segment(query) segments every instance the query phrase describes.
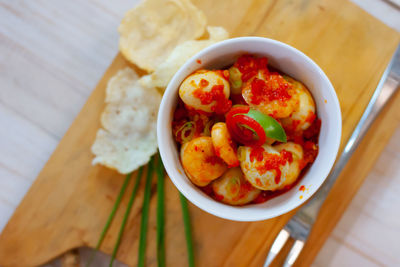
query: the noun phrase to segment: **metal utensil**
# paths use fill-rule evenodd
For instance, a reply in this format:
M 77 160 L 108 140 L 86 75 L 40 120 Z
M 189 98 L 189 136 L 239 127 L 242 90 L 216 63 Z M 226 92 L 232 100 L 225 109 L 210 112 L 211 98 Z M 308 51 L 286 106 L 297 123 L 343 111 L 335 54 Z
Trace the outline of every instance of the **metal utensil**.
M 400 87 L 400 45 L 399 45 L 392 59 L 384 73 L 372 97 L 361 118 L 347 143 L 342 153 L 324 183 L 310 201 L 300 209 L 297 212 L 288 222 L 280 232 L 271 247 L 269 253 L 265 262 L 264 267 L 268 267 L 279 253 L 289 238 L 293 238 L 295 241 L 283 265 L 289 267 L 293 265 L 300 253 L 316 220 L 320 209 L 334 183 L 372 124 L 393 95 Z

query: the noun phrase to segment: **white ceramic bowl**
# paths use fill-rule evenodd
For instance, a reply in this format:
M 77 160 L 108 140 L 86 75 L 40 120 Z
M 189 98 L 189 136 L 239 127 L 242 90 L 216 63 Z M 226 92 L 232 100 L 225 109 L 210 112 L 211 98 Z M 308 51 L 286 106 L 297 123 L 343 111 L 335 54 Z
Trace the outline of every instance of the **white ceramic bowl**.
M 174 76 L 170 82 L 164 94 L 159 111 L 157 124 L 158 142 L 160 153 L 167 172 L 172 181 L 181 193 L 194 204 L 200 208 L 216 216 L 237 221 L 254 221 L 272 218 L 288 212 L 299 206 L 315 193 L 326 178 L 334 163 L 340 143 L 341 135 L 341 113 L 339 103 L 334 88 L 325 74 L 315 62 L 298 50 L 286 44 L 271 39 L 256 37 L 242 37 L 223 41 L 213 45 L 201 51 L 185 63 Z M 172 134 L 171 125 L 174 111 L 178 98 L 178 89 L 181 83 L 188 75 L 201 68 L 209 68 L 213 69 L 226 67 L 234 63 L 238 56 L 245 53 L 268 57 L 270 65 L 304 83 L 312 93 L 316 103 L 318 116 L 322 122 L 319 140 L 319 153 L 315 161 L 299 183 L 289 191 L 261 204 L 255 204 L 236 207 L 217 202 L 205 194 L 188 179 L 179 160 L 179 153 Z M 300 185 L 305 185 L 305 192 L 299 190 Z

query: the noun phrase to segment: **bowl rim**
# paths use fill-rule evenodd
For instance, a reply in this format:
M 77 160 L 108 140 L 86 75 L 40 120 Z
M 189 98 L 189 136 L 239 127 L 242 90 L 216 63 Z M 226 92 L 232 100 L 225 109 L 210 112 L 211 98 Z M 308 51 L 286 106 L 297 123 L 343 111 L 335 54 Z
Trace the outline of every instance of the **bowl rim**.
M 342 119 L 340 106 L 338 98 L 333 86 L 326 74 L 314 61 L 301 51 L 289 45 L 279 41 L 263 37 L 238 37 L 221 41 L 206 48 L 197 53 L 185 62 L 174 75 L 170 81 L 163 95 L 158 114 L 157 121 L 157 138 L 160 154 L 169 177 L 178 190 L 190 201 L 199 208 L 218 217 L 235 221 L 258 221 L 276 217 L 286 213 L 300 206 L 313 196 L 325 181 L 335 162 L 340 146 L 342 131 Z M 168 164 L 168 159 L 169 155 L 166 150 L 168 149 L 166 140 L 171 135 L 165 134 L 161 134 L 163 131 L 163 117 L 172 110 L 165 110 L 166 107 L 173 98 L 170 94 L 176 94 L 177 88 L 186 76 L 182 78 L 179 76 L 191 66 L 195 64 L 197 59 L 203 57 L 212 51 L 221 47 L 233 45 L 242 42 L 267 42 L 274 45 L 280 46 L 284 49 L 290 50 L 299 56 L 305 62 L 306 62 L 314 68 L 325 84 L 333 102 L 335 115 L 338 119 L 336 127 L 336 139 L 332 140 L 334 149 L 333 154 L 325 165 L 329 166 L 323 173 L 324 177 L 319 184 L 315 184 L 308 194 L 304 194 L 304 197 L 291 205 L 287 205 L 276 211 L 272 211 L 268 213 L 262 212 L 255 213 L 251 216 L 243 216 L 247 206 L 233 206 L 219 202 L 205 196 L 198 198 L 193 197 L 192 193 L 197 190 L 182 182 L 180 178 L 176 177 L 178 174 L 187 178 L 186 174 L 181 173 Z

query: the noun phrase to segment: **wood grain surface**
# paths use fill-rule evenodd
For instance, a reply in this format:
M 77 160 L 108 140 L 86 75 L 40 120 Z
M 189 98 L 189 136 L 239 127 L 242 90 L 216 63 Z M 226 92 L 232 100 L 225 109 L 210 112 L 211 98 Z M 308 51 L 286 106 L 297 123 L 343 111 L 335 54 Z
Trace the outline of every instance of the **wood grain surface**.
M 104 90 L 106 82 L 113 73 L 126 64 L 121 56 L 117 56 L 84 107 L 15 213 L 0 237 L 0 266 L 28 266 L 41 264 L 73 247 L 84 246 L 94 246 L 121 183 L 120 175 L 101 167 L 92 167 L 90 163 L 92 156 L 89 150 L 99 124 L 98 119 L 103 106 Z M 225 26 L 234 36 L 249 35 L 265 36 L 289 43 L 303 51 L 312 58 L 324 69 L 331 80 L 340 98 L 343 115 L 343 136 L 346 140 L 368 101 L 399 39 L 399 35 L 370 17 L 365 13 L 346 1 L 309 1 L 305 2 L 279 1 L 231 1 L 230 5 L 236 6 L 225 20 L 221 19 L 220 10 L 226 10 L 228 2 L 195 1 L 209 16 L 210 24 Z M 262 222 L 252 223 L 240 223 L 223 220 L 207 214 L 192 206 L 191 211 L 193 217 L 196 254 L 199 266 L 232 266 L 259 265 L 263 260 L 271 241 L 284 222 L 288 219 L 288 215 Z M 389 138 L 399 120 L 399 98 L 398 96 L 376 124 L 353 159 L 352 167 L 347 168 L 330 197 L 301 259 L 301 265 L 308 266 L 341 215 Z M 171 183 L 167 181 L 167 262 L 173 266 L 182 266 L 186 263 L 184 240 L 177 192 Z M 118 257 L 122 261 L 132 265 L 136 262 L 138 227 L 141 201 L 137 201 L 133 209 Z M 109 253 L 113 246 L 127 199 L 123 204 L 101 250 Z M 155 230 L 150 227 L 147 262 L 150 266 L 155 264 Z M 151 207 L 153 216 L 156 198 L 153 194 Z M 150 222 L 153 227 L 155 218 L 151 217 Z M 142 192 L 138 192 L 138 199 L 142 199 Z

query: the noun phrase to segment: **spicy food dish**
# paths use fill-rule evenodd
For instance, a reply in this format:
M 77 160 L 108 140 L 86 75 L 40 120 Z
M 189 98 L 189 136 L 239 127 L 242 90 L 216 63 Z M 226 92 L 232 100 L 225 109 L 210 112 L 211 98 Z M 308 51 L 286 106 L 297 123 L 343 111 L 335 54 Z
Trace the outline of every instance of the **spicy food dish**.
M 186 174 L 191 181 L 213 199 L 231 205 L 244 205 L 250 203 L 261 203 L 290 189 L 298 182 L 309 165 L 313 163 L 318 153 L 318 138 L 321 122 L 317 117 L 315 103 L 311 94 L 304 84 L 268 66 L 268 58 L 258 57 L 246 54 L 239 57 L 233 65 L 225 69 L 212 70 L 200 69 L 188 76 L 179 86 L 179 99 L 172 123 L 172 130 L 180 152 L 180 159 Z

